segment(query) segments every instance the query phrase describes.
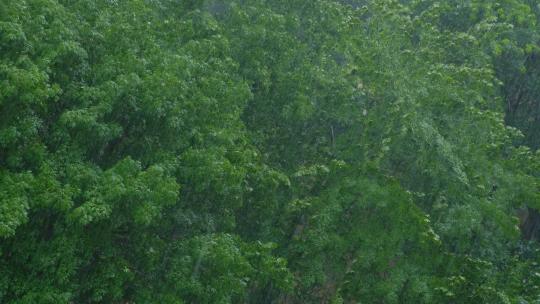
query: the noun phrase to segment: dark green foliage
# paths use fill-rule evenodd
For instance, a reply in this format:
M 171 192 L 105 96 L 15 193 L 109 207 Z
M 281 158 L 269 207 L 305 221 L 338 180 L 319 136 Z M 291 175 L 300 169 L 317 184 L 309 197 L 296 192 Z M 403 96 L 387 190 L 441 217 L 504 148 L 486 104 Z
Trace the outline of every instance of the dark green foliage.
M 537 303 L 540 299 L 540 122 L 540 27 L 540 7 L 535 1 L 519 0 L 486 1 L 304 0 L 194 1 L 152 0 L 4 0 L 0 2 L 0 303 L 494 303 Z

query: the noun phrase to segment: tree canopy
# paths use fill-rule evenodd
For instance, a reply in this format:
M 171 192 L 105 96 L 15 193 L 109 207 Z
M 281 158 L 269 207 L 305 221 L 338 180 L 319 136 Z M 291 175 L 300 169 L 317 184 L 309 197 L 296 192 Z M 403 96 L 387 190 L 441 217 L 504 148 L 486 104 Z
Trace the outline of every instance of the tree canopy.
M 540 6 L 536 0 L 128 0 L 1 0 L 0 5 L 0 303 L 108 303 L 540 303 Z

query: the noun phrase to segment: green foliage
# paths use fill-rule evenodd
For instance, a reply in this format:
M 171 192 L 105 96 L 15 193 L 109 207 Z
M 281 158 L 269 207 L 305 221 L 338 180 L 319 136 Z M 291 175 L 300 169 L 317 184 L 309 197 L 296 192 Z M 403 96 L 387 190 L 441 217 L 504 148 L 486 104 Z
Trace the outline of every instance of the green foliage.
M 0 2 L 0 303 L 518 303 L 540 302 L 540 167 L 539 36 L 540 6 L 530 0 L 487 1 L 305 0 L 194 1 L 152 0 L 5 0 Z

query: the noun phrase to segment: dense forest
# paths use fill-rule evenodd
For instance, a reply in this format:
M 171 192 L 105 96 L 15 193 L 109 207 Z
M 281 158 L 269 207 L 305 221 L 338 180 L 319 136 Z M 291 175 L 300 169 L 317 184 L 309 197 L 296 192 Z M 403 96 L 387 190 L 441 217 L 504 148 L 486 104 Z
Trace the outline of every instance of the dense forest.
M 93 303 L 254 303 L 517 303 L 540 303 L 540 4 L 535 0 L 0 0 L 0 303 L 32 304 Z

